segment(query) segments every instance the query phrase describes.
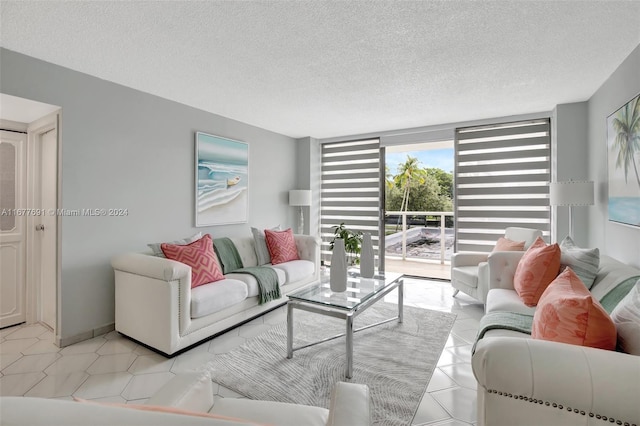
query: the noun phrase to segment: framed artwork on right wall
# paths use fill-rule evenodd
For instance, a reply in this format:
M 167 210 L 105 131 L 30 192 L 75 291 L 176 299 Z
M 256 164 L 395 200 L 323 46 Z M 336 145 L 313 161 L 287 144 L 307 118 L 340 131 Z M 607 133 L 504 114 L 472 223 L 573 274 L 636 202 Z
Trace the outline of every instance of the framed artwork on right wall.
M 610 221 L 640 228 L 640 93 L 613 113 L 607 119 L 608 184 L 608 215 Z

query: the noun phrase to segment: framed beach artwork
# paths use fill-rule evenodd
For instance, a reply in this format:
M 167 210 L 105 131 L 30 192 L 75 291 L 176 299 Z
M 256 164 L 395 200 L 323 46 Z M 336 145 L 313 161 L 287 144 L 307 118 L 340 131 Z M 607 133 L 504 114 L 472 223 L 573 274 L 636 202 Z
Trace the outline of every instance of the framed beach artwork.
M 238 223 L 244 223 L 248 221 L 248 166 L 249 152 L 247 143 L 200 132 L 196 132 L 196 174 L 195 219 L 196 227 Z
M 637 95 L 607 118 L 608 183 L 608 212 L 610 221 L 640 228 L 640 95 Z

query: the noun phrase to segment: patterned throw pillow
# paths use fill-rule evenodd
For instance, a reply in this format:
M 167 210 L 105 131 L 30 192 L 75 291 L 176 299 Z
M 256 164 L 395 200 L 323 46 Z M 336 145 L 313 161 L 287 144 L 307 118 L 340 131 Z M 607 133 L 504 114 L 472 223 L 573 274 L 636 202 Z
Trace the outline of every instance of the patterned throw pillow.
M 527 306 L 536 306 L 540 297 L 550 283 L 555 279 L 559 272 L 561 252 L 558 244 L 547 245 L 541 237 L 538 237 L 525 253 L 517 265 L 514 277 L 514 288 L 519 296 Z
M 501 251 L 524 251 L 525 241 L 521 241 L 517 242 L 503 237 L 500 237 L 492 251 L 494 252 Z
M 593 285 L 598 271 L 600 259 L 598 248 L 588 249 L 584 249 L 576 246 L 573 240 L 568 236 L 560 243 L 561 255 L 561 268 L 571 267 L 587 288 L 590 289 Z
M 579 278 L 569 266 L 547 287 L 540 299 L 534 315 L 532 331 L 532 338 L 611 350 L 615 349 L 617 336 L 614 322 L 597 300 L 593 299 L 590 293 Z
M 191 288 L 224 279 L 224 276 L 218 262 L 216 254 L 214 250 L 211 235 L 207 234 L 198 240 L 187 245 L 177 245 L 165 243 L 161 244 L 161 248 L 165 256 L 169 259 L 183 263 L 191 267 L 192 271 L 191 284 Z
M 283 231 L 277 231 L 265 230 L 266 243 L 271 257 L 271 263 L 274 265 L 287 262 L 293 260 L 298 260 L 299 258 L 292 230 L 290 228 Z
M 193 242 L 202 238 L 202 233 L 198 231 L 198 233 L 190 237 L 185 237 L 185 238 L 169 242 L 167 244 L 181 245 L 185 245 Z M 166 257 L 162 251 L 161 246 L 162 243 L 151 243 L 146 245 L 153 251 L 153 255 L 159 257 Z

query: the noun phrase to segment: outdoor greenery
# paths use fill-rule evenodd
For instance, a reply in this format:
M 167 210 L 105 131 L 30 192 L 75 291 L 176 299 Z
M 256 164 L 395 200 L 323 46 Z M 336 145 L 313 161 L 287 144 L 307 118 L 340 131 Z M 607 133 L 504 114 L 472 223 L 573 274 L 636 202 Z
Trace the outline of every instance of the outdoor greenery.
M 417 158 L 407 155 L 406 161 L 399 166 L 396 174 L 392 175 L 387 167 L 386 174 L 386 211 L 453 211 L 453 174 L 438 168 L 427 168 L 421 167 Z

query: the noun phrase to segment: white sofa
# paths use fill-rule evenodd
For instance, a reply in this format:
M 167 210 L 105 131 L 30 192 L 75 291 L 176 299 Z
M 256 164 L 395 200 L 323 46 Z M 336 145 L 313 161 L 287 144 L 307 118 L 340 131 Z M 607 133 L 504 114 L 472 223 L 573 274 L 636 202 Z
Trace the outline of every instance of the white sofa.
M 132 408 L 125 405 L 113 405 L 65 400 L 22 397 L 0 397 L 0 420 L 3 425 L 47 426 L 54 425 L 105 425 L 149 425 L 158 426 L 163 425 L 254 426 L 258 425 L 291 426 L 367 426 L 371 425 L 369 389 L 366 385 L 338 382 L 333 390 L 329 409 L 286 403 L 230 398 L 221 398 L 214 402 L 211 380 L 207 374 L 193 372 L 175 376 L 143 405 Z M 199 417 L 198 412 L 208 417 Z M 189 413 L 179 413 L 184 409 Z
M 640 356 L 619 352 L 533 339 L 527 334 L 507 329 L 490 329 L 477 343 L 472 359 L 473 371 L 478 383 L 478 425 L 557 425 L 640 424 Z M 485 310 L 487 314 L 494 312 L 513 312 L 533 316 L 536 307 L 526 307 L 513 288 L 513 277 L 522 252 L 499 252 L 489 255 L 488 260 L 491 274 Z M 607 256 L 602 256 L 596 279 L 591 291 L 593 297 L 603 302 L 611 290 L 624 283 L 623 288 L 636 281 L 633 277 L 640 277 L 640 270 L 621 263 Z
M 286 294 L 319 279 L 320 253 L 320 240 L 316 236 L 294 235 L 300 259 L 276 265 L 268 265 L 276 271 L 281 290 L 282 297 L 259 305 L 257 280 L 249 274 L 231 273 L 226 275 L 224 280 L 191 288 L 191 268 L 186 264 L 145 253 L 127 253 L 113 257 L 111 262 L 115 272 L 115 330 L 165 355 L 174 355 L 204 340 L 212 337 L 286 303 Z M 230 238 L 236 247 L 245 268 L 258 265 L 253 237 Z

